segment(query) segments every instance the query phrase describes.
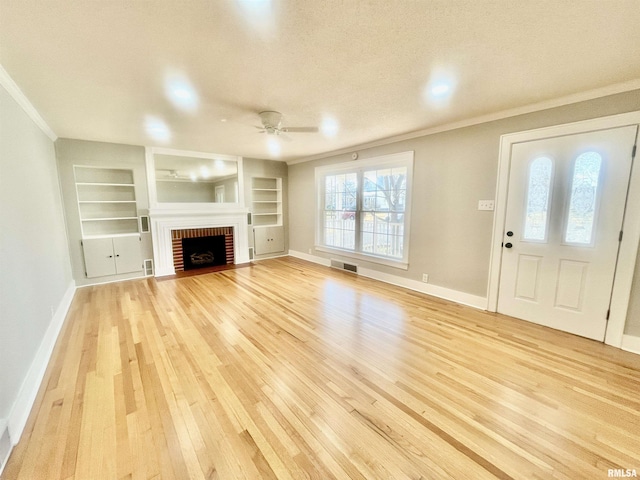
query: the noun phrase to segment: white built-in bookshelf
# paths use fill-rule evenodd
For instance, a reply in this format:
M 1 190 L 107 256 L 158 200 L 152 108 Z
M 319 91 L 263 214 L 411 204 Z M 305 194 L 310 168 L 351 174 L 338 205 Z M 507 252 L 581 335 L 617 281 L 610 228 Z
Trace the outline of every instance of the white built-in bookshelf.
M 139 230 L 133 170 L 84 166 L 74 166 L 75 181 L 82 234 L 82 238 L 89 238 L 110 237 L 124 235 L 139 235 Z
M 282 225 L 282 178 L 253 177 L 251 190 L 252 192 L 252 222 L 254 226 L 273 226 Z

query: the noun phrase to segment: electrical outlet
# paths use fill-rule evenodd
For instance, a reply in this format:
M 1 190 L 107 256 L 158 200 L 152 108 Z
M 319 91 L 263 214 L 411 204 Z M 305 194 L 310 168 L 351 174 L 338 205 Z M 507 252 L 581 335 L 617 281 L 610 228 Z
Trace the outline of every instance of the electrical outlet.
M 428 283 L 428 273 L 427 275 L 426 273 L 422 275 L 422 280 L 424 283 Z
M 493 211 L 495 203 L 494 200 L 479 200 L 478 203 L 478 210 Z
M 308 251 L 309 255 L 310 254 L 314 253 L 312 252 L 312 248 L 309 248 Z

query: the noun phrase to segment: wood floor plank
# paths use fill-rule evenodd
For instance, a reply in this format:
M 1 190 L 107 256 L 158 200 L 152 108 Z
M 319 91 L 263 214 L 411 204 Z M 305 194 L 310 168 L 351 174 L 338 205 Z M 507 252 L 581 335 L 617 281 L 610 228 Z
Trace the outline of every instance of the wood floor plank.
M 82 288 L 77 292 L 22 439 L 12 453 L 1 480 L 186 479 L 454 479 L 606 478 L 610 469 L 640 469 L 640 357 L 592 341 L 500 315 L 482 311 L 285 256 L 242 268 L 163 280 L 146 279 Z

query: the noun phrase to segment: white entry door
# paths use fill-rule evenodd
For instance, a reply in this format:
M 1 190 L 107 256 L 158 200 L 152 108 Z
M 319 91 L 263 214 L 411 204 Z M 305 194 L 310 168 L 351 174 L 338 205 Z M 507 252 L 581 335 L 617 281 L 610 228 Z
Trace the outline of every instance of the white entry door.
M 498 300 L 498 312 L 600 341 L 604 339 L 618 252 L 632 159 L 632 150 L 637 134 L 637 126 L 623 127 L 514 144 L 512 148 Z

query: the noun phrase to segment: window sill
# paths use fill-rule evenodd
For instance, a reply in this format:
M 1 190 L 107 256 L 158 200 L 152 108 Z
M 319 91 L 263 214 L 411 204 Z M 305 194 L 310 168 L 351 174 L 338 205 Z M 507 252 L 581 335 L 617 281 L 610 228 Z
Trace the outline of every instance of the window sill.
M 404 270 L 408 270 L 409 266 L 408 262 L 404 262 L 403 260 L 396 260 L 350 251 L 337 248 L 320 245 L 314 245 L 315 250 L 327 253 L 331 253 L 345 257 L 346 257 L 387 266 Z

